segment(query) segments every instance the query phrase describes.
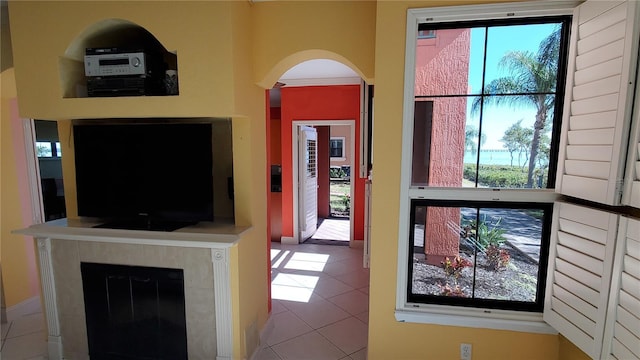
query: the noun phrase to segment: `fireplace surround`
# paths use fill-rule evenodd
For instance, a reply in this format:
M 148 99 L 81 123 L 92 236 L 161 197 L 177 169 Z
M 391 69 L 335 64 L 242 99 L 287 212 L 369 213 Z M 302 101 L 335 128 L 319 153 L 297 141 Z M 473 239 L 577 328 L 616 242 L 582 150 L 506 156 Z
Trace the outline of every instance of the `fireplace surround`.
M 42 288 L 47 323 L 49 359 L 89 359 L 85 310 L 81 270 L 81 262 L 183 269 L 184 275 L 184 287 L 188 358 L 200 359 L 231 359 L 233 342 L 232 334 L 230 272 L 230 250 L 250 228 L 208 223 L 185 228 L 171 233 L 144 231 L 92 228 L 95 222 L 88 220 L 73 220 L 62 219 L 34 226 L 16 232 L 35 237 L 38 250 Z

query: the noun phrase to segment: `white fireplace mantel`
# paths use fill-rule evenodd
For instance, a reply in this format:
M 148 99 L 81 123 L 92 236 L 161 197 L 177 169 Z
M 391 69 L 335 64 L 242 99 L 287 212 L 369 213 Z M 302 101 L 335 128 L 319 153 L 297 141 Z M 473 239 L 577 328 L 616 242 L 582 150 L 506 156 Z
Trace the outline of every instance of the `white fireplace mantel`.
M 171 232 L 145 231 L 97 228 L 92 227 L 98 222 L 88 219 L 62 219 L 40 224 L 33 225 L 25 229 L 14 231 L 14 233 L 32 236 L 35 238 L 39 255 L 40 269 L 43 297 L 47 322 L 49 359 L 65 359 L 64 337 L 61 330 L 61 319 L 59 297 L 55 280 L 62 281 L 56 277 L 55 260 L 52 256 L 52 246 L 59 240 L 69 240 L 85 243 L 106 243 L 100 245 L 121 244 L 161 247 L 196 248 L 196 251 L 207 252 L 213 276 L 213 293 L 215 308 L 215 327 L 216 339 L 209 339 L 216 342 L 216 360 L 232 359 L 233 340 L 232 307 L 230 285 L 230 273 L 229 248 L 241 240 L 244 234 L 251 231 L 251 227 L 240 227 L 229 224 L 201 223 Z M 136 263 L 136 260 L 128 260 L 131 265 L 147 265 Z

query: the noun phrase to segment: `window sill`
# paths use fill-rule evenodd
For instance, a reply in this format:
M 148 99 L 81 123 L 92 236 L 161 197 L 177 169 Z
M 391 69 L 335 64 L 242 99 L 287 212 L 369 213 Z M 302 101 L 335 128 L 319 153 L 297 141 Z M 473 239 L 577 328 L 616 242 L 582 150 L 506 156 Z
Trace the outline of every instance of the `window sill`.
M 333 161 L 344 161 L 347 159 L 344 157 L 330 157 L 330 160 Z
M 524 313 L 512 311 L 497 310 L 493 310 L 489 313 L 484 309 L 478 309 L 466 308 L 462 309 L 448 306 L 423 305 L 419 308 L 406 308 L 396 309 L 395 314 L 396 321 L 405 322 L 477 328 L 514 331 L 531 333 L 550 334 L 556 335 L 558 332 L 544 321 L 542 313 Z

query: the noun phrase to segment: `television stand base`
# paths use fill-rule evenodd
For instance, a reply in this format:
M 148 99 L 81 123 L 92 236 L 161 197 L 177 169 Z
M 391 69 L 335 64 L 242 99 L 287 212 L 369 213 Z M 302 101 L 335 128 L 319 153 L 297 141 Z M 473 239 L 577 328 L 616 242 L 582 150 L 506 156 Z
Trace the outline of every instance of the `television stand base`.
M 171 232 L 187 226 L 196 224 L 196 222 L 177 221 L 159 220 L 155 220 L 151 221 L 145 218 L 141 218 L 137 219 L 123 219 L 115 220 L 94 226 L 94 228 L 105 228 L 116 229 L 135 230 L 158 231 Z

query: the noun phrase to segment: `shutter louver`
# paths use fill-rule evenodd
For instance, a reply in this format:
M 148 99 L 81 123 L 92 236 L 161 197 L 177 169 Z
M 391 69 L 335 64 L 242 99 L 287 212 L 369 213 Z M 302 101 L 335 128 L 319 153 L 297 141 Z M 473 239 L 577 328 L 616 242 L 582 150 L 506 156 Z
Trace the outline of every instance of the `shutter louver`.
M 611 275 L 618 215 L 581 206 L 565 203 L 555 203 L 546 296 L 543 318 L 552 326 L 584 352 L 594 358 L 599 358 L 602 347 Z
M 604 357 L 612 359 L 629 360 L 640 359 L 640 231 L 640 220 L 622 217 L 620 221 L 611 290 L 608 315 L 605 330 L 605 342 L 603 352 Z
M 626 175 L 626 184 L 623 197 L 623 204 L 631 206 L 636 208 L 640 208 L 640 109 L 637 109 L 633 124 L 635 128 L 632 133 L 632 137 L 635 134 L 630 143 L 628 155 L 629 157 L 627 164 Z M 640 92 L 637 96 L 640 102 Z
M 570 61 L 567 82 L 567 92 L 564 112 L 562 140 L 559 157 L 557 190 L 562 194 L 610 205 L 620 205 L 625 157 L 627 148 L 633 91 L 635 84 L 635 64 L 630 60 L 637 55 L 637 38 L 633 34 L 637 9 L 636 1 L 587 1 L 575 9 L 572 32 L 572 49 L 569 55 Z

